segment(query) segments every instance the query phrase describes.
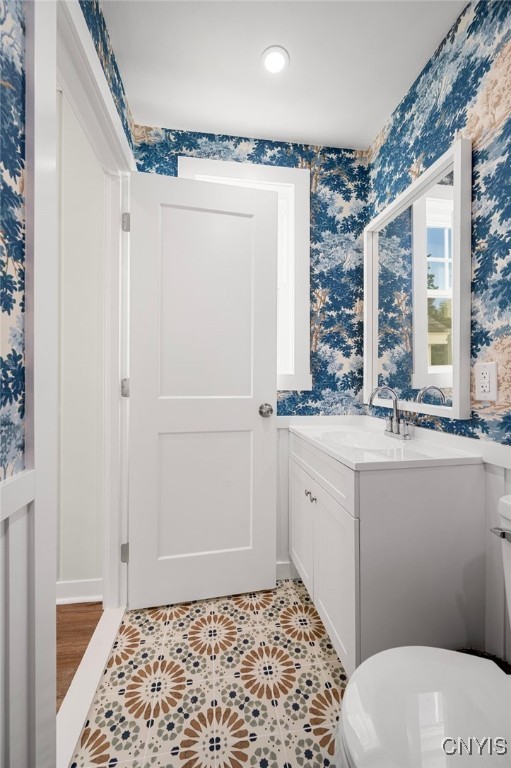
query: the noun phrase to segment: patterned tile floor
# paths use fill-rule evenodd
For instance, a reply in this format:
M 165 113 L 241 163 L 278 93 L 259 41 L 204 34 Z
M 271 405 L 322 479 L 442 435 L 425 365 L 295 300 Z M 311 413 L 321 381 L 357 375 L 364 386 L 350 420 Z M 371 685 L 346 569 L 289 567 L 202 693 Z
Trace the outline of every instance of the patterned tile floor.
M 71 764 L 72 768 L 96 768 L 100 766 L 127 768 L 316 768 L 330 766 L 333 755 L 333 736 L 347 677 L 307 592 L 301 581 L 280 581 L 275 590 L 212 600 L 126 612 Z

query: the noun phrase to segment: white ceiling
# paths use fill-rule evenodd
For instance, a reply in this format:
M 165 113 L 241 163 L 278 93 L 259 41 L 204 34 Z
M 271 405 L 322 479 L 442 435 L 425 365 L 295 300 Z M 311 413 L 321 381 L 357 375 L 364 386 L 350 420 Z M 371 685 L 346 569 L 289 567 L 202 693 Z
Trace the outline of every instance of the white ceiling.
M 103 0 L 102 7 L 136 124 L 361 149 L 368 147 L 416 78 L 465 5 L 465 0 L 205 0 Z M 290 66 L 280 75 L 268 75 L 261 66 L 261 52 L 270 45 L 282 45 L 290 52 Z

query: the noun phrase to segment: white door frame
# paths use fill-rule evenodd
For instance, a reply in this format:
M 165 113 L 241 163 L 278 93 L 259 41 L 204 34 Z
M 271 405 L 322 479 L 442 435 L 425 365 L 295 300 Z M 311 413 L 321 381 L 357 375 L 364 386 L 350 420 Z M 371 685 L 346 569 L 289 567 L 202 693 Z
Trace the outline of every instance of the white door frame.
M 30 559 L 28 619 L 29 645 L 28 679 L 30 709 L 25 726 L 30 765 L 47 768 L 63 764 L 56 756 L 55 687 L 55 625 L 58 474 L 59 267 L 57 226 L 58 218 L 56 148 L 57 124 L 56 89 L 57 77 L 108 177 L 106 201 L 108 248 L 119 254 L 119 259 L 109 259 L 106 280 L 105 380 L 104 395 L 105 417 L 105 509 L 109 509 L 105 531 L 104 606 L 121 609 L 126 599 L 126 567 L 120 565 L 119 548 L 127 526 L 126 492 L 122 490 L 126 480 L 126 405 L 119 397 L 119 381 L 127 367 L 126 318 L 125 294 L 127 254 L 120 224 L 121 203 L 127 200 L 127 175 L 136 165 L 87 27 L 78 0 L 35 0 L 26 4 L 27 144 L 26 222 L 27 232 L 27 278 L 26 349 L 27 373 L 26 467 L 34 472 L 34 500 L 30 507 Z M 98 680 L 104 661 L 99 658 Z M 80 704 L 88 709 L 90 701 Z
M 105 258 L 106 268 L 104 298 L 105 331 L 104 336 L 104 366 L 105 376 L 103 394 L 104 422 L 103 442 L 104 456 L 104 485 L 103 489 L 104 531 L 103 598 L 104 608 L 116 608 L 126 604 L 127 570 L 120 562 L 120 544 L 125 539 L 127 528 L 127 498 L 123 489 L 127 479 L 127 403 L 120 398 L 120 379 L 127 375 L 127 316 L 125 284 L 127 280 L 127 247 L 121 229 L 120 212 L 128 194 L 128 173 L 135 168 L 134 157 L 124 131 L 82 12 L 77 0 L 63 0 L 57 4 L 57 74 L 60 87 L 78 119 L 105 173 L 106 182 L 105 201 L 105 250 L 108 255 L 119 254 L 119 258 Z
M 127 239 L 121 228 L 121 214 L 127 201 L 129 172 L 135 168 L 135 162 L 83 15 L 77 0 L 62 0 L 57 5 L 57 72 L 58 82 L 105 172 L 105 248 L 103 365 L 104 375 L 103 398 L 103 516 L 104 522 L 103 603 L 105 610 L 59 711 L 57 719 L 57 768 L 68 766 L 121 620 L 127 599 L 127 566 L 120 563 L 120 546 L 127 536 L 127 402 L 120 397 L 120 379 L 127 375 L 128 327 L 127 288 L 128 284 Z

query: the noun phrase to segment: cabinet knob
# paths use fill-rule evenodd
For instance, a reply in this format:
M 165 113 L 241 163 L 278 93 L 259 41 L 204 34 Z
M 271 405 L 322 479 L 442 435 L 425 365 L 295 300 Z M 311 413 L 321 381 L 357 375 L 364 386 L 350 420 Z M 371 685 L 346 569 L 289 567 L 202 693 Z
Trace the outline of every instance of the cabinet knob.
M 305 492 L 305 496 L 309 496 L 310 498 L 311 494 L 311 491 L 306 489 L 305 488 L 304 494 Z
M 313 503 L 317 501 L 317 498 L 312 496 L 312 493 L 310 496 L 310 502 Z

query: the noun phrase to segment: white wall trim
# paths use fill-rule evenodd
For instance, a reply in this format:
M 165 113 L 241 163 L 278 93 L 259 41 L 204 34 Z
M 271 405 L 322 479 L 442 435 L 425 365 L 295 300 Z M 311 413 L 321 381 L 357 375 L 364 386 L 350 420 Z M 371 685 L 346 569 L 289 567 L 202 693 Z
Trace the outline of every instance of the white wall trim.
M 103 598 L 103 579 L 97 578 L 98 579 L 57 581 L 56 600 L 56 604 L 65 604 L 95 602 L 101 602 Z
M 119 537 L 116 543 L 112 538 L 110 552 L 110 563 L 116 562 L 118 569 L 118 605 L 128 605 L 128 563 L 120 564 L 120 543 L 128 542 L 129 484 L 129 398 L 120 398 L 120 432 L 119 436 L 120 452 L 120 466 L 119 471 L 120 483 L 120 500 L 117 515 L 117 530 Z M 120 378 L 129 377 L 130 372 L 130 236 L 128 232 L 118 231 L 120 239 L 120 287 L 119 309 L 120 325 Z M 123 174 L 121 178 L 121 211 L 130 211 L 130 174 Z M 105 596 L 108 597 L 107 588 L 105 584 Z M 114 522 L 112 517 L 112 526 Z
M 104 466 L 103 496 L 105 513 L 104 526 L 103 589 L 105 607 L 112 608 L 126 604 L 127 582 L 127 568 L 121 565 L 119 555 L 121 542 L 126 540 L 124 530 L 127 526 L 126 496 L 121 483 L 127 483 L 126 462 L 127 404 L 120 398 L 120 379 L 128 374 L 125 348 L 127 341 L 125 294 L 127 289 L 125 240 L 128 236 L 121 233 L 121 212 L 127 209 L 127 193 L 129 172 L 137 167 L 79 4 L 77 0 L 66 0 L 58 4 L 57 72 L 60 86 L 77 117 L 98 159 L 105 171 L 105 274 L 104 297 L 105 321 L 104 346 L 103 434 Z
M 72 758 L 92 701 L 94 696 L 124 614 L 124 608 L 117 608 L 104 611 L 87 648 L 57 715 L 57 749 L 56 768 L 68 768 Z
M 58 31 L 57 66 L 59 82 L 82 126 L 98 158 L 105 170 L 113 172 L 136 170 L 136 165 L 132 150 L 127 138 L 107 81 L 81 9 L 78 0 L 65 0 L 57 4 L 57 27 Z
M 27 398 L 25 466 L 35 470 L 35 501 L 29 506 L 28 557 L 30 565 L 27 615 L 29 634 L 28 669 L 28 711 L 24 714 L 29 763 L 40 768 L 55 768 L 55 712 L 56 687 L 55 654 L 55 602 L 58 487 L 58 266 L 56 156 L 56 2 L 26 2 L 26 117 L 26 267 L 26 328 Z
M 0 523 L 33 501 L 35 496 L 35 470 L 26 470 L 0 482 Z
M 299 574 L 294 565 L 291 561 L 282 561 L 277 563 L 277 569 L 276 573 L 277 580 L 291 579 L 295 579 L 299 578 Z
M 105 472 L 103 486 L 104 530 L 103 571 L 104 583 L 103 596 L 105 608 L 114 608 L 126 603 L 126 585 L 122 583 L 126 578 L 126 566 L 121 566 L 119 553 L 122 536 L 122 483 L 128 481 L 122 476 L 123 456 L 122 429 L 127 416 L 120 395 L 120 380 L 124 375 L 122 366 L 124 341 L 123 337 L 122 248 L 121 214 L 123 207 L 122 195 L 125 179 L 123 174 L 112 175 L 106 174 L 105 242 L 106 246 L 105 259 L 104 312 L 105 323 L 103 347 L 104 353 L 103 367 L 104 371 L 103 404 L 103 448 Z
M 486 551 L 485 574 L 485 650 L 506 659 L 506 629 L 509 625 L 509 621 L 506 616 L 506 603 L 501 540 L 492 534 L 490 528 L 501 525 L 498 509 L 499 498 L 509 492 L 509 472 L 500 467 L 485 463 L 485 545 Z

